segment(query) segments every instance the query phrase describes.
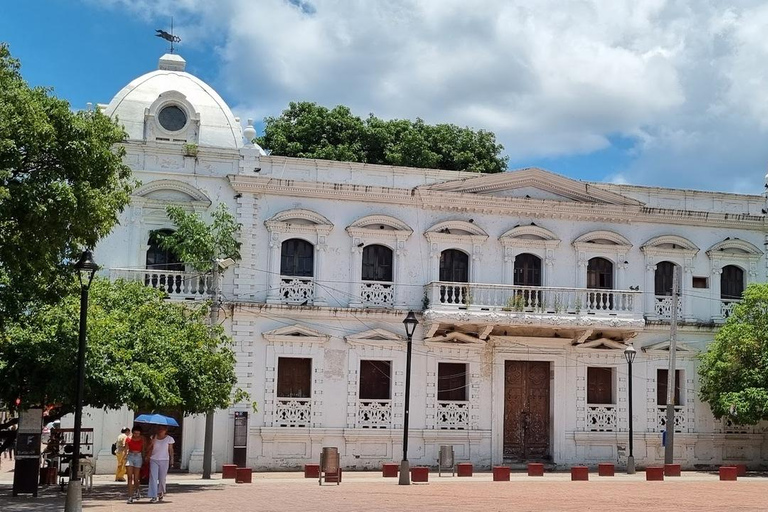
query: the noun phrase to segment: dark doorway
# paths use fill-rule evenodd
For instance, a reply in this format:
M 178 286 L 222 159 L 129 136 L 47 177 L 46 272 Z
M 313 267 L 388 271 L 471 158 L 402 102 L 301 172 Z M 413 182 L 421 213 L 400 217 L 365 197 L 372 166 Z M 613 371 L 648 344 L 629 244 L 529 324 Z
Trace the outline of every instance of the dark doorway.
M 505 361 L 505 399 L 504 416 L 503 455 L 505 459 L 515 461 L 542 460 L 550 460 L 550 363 L 539 361 Z

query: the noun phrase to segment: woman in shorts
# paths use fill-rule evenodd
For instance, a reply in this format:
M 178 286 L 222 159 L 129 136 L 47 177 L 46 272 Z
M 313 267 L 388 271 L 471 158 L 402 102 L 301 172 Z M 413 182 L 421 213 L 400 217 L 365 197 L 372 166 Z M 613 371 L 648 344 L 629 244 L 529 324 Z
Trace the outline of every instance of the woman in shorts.
M 126 463 L 128 494 L 128 499 L 127 503 L 132 504 L 134 499 L 140 499 L 140 472 L 144 461 L 146 449 L 140 425 L 134 425 L 132 429 L 132 435 L 125 442 Z

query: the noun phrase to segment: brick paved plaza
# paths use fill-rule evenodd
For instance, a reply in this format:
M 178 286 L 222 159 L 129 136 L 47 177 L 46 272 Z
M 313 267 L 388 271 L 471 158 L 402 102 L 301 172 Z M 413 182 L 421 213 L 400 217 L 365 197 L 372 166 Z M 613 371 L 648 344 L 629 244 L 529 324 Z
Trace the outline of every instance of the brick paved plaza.
M 571 482 L 569 473 L 550 473 L 539 479 L 513 473 L 511 482 L 492 482 L 490 473 L 480 473 L 471 478 L 442 477 L 430 473 L 430 483 L 401 487 L 394 478 L 384 479 L 377 473 L 345 473 L 342 485 L 317 486 L 317 480 L 305 480 L 300 473 L 263 473 L 255 475 L 253 484 L 237 484 L 219 479 L 203 482 L 198 475 L 171 475 L 166 502 L 151 506 L 168 511 L 236 511 L 240 510 L 279 511 L 329 510 L 334 512 L 357 511 L 494 511 L 498 510 L 583 511 L 764 511 L 768 510 L 768 475 L 758 475 L 742 478 L 737 482 L 720 482 L 716 474 L 684 472 L 682 477 L 659 482 L 646 482 L 642 471 L 634 476 L 599 477 L 590 473 L 590 482 Z M 55 487 L 44 490 L 39 498 L 25 497 L 11 498 L 12 473 L 7 471 L 6 463 L 0 473 L 0 512 L 63 511 L 64 496 Z M 125 489 L 104 475 L 96 477 L 93 490 L 85 494 L 84 509 L 91 511 L 121 511 L 150 506 L 145 498 L 133 506 L 124 502 Z

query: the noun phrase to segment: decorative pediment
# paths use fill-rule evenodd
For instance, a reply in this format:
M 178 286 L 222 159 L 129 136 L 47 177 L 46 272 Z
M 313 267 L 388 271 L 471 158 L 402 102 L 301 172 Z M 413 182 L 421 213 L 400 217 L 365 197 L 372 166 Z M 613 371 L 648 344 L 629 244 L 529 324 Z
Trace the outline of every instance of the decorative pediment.
M 707 250 L 707 254 L 711 259 L 728 258 L 734 258 L 753 259 L 761 257 L 763 253 L 758 247 L 747 241 L 736 238 L 728 238 L 715 244 Z
M 332 222 L 322 215 L 313 211 L 305 209 L 293 209 L 280 212 L 265 222 L 265 225 L 270 232 L 285 233 L 303 233 L 307 234 L 312 233 L 328 235 L 333 228 Z
M 401 240 L 407 240 L 414 231 L 408 225 L 396 218 L 386 215 L 370 215 L 357 220 L 348 226 L 346 229 L 350 236 L 364 239 L 387 238 Z
M 593 339 L 595 340 L 586 341 L 578 346 L 578 348 L 599 349 L 622 350 L 622 351 L 627 347 L 624 343 L 606 338 Z
M 669 353 L 671 341 L 667 340 L 643 347 L 642 346 L 642 351 L 648 353 Z M 690 354 L 695 354 L 697 351 L 684 343 L 678 341 L 676 344 L 676 352 Z
M 424 339 L 425 344 L 448 344 L 472 347 L 480 347 L 485 346 L 485 342 L 477 337 L 470 334 L 454 331 L 445 334 Z
M 701 250 L 691 241 L 683 237 L 675 235 L 662 235 L 649 240 L 642 245 L 641 249 L 646 255 L 675 256 L 683 256 L 692 258 Z
M 585 233 L 574 240 L 573 245 L 576 249 L 597 252 L 608 252 L 612 253 L 621 252 L 623 253 L 631 249 L 632 245 L 628 239 L 621 235 L 612 231 L 601 230 Z
M 137 205 L 151 206 L 154 205 L 160 207 L 164 210 L 167 205 L 172 204 L 185 206 L 189 206 L 197 210 L 202 209 L 207 209 L 212 203 L 208 196 L 196 187 L 182 181 L 166 179 L 161 179 L 148 182 L 133 192 L 133 203 Z
M 403 337 L 385 329 L 373 329 L 347 336 L 344 338 L 346 342 L 352 345 L 387 347 L 402 347 L 405 341 Z
M 471 222 L 460 220 L 444 221 L 434 225 L 424 233 L 429 242 L 450 241 L 470 241 L 477 244 L 483 243 L 488 239 L 488 235 L 483 229 Z
M 296 324 L 291 326 L 281 327 L 261 334 L 268 342 L 289 342 L 298 343 L 307 342 L 324 343 L 330 339 L 330 335 L 321 332 L 313 329 Z
M 499 237 L 499 239 L 503 246 L 525 247 L 544 248 L 554 249 L 559 245 L 560 241 L 554 233 L 542 227 L 533 224 L 525 226 L 517 226 L 507 231 Z
M 507 197 L 515 197 L 523 199 L 542 200 L 620 205 L 642 205 L 641 202 L 595 186 L 591 184 L 575 180 L 538 168 L 526 168 L 519 170 L 449 181 L 421 187 L 428 190 Z

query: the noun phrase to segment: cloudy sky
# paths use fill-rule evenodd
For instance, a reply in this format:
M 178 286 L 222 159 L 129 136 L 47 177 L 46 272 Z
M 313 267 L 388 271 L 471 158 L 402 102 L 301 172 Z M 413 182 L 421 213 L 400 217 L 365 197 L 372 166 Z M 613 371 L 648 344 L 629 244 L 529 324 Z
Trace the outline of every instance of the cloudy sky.
M 106 102 L 130 79 L 153 68 L 163 48 L 162 41 L 151 36 L 155 28 L 167 28 L 171 14 L 183 41 L 178 50 L 189 62 L 188 68 L 219 90 L 238 116 L 258 119 L 277 114 L 292 100 L 312 100 L 328 106 L 346 104 L 361 116 L 422 118 L 431 123 L 448 122 L 494 131 L 510 157 L 510 168 L 537 165 L 580 179 L 754 193 L 761 193 L 768 161 L 768 2 L 751 0 L 405 0 L 51 0 L 35 3 L 19 2 L 0 14 L 0 40 L 10 41 L 12 52 L 22 59 L 24 74 L 31 83 L 49 85 L 78 107 L 87 101 Z

